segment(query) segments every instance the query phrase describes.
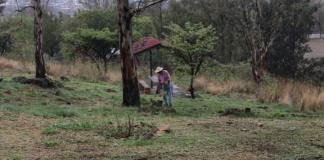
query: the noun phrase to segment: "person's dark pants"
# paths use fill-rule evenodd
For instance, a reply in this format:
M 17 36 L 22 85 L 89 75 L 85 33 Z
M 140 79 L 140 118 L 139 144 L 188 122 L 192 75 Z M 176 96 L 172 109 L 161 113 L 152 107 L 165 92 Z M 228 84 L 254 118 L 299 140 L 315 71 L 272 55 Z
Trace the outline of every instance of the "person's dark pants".
M 172 84 L 168 83 L 169 84 L 164 84 L 163 87 L 164 91 L 163 95 L 164 105 L 168 107 L 172 107 L 172 95 L 173 91 L 172 91 L 173 89 Z

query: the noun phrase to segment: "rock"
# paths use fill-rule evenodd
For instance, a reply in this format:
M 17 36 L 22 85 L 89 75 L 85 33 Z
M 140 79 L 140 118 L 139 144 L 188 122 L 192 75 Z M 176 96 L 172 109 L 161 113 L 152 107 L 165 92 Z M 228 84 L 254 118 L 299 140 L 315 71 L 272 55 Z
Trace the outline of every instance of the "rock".
M 227 120 L 226 124 L 230 125 L 234 123 L 232 121 L 228 121 Z
M 262 123 L 258 123 L 258 127 L 263 127 L 265 125 Z
M 247 114 L 252 113 L 252 112 L 251 108 L 239 109 L 241 108 L 229 108 L 225 109 L 224 113 L 221 114 L 221 116 L 234 115 L 239 115 L 243 113 Z
M 159 127 L 156 133 L 157 136 L 160 136 L 166 133 L 170 133 L 171 131 L 171 129 L 169 125 L 163 125 Z
M 257 108 L 265 110 L 269 109 L 268 108 L 267 106 L 258 106 Z
M 241 129 L 242 132 L 246 132 L 250 130 L 247 129 Z
M 6 95 L 12 95 L 12 92 L 9 90 L 8 90 L 4 92 Z
M 25 82 L 29 79 L 28 78 L 21 76 L 17 77 L 15 77 L 12 79 L 14 82 L 21 83 L 27 83 Z
M 60 79 L 63 81 L 70 81 L 70 79 L 69 78 L 65 76 L 61 76 Z
M 106 89 L 106 92 L 111 93 L 116 93 L 116 91 L 112 89 Z
M 30 84 L 39 86 L 43 88 L 60 88 L 64 86 L 60 83 L 56 81 L 54 81 L 48 78 L 41 78 L 29 79 L 25 77 L 15 77 L 14 76 L 13 81 L 24 84 Z

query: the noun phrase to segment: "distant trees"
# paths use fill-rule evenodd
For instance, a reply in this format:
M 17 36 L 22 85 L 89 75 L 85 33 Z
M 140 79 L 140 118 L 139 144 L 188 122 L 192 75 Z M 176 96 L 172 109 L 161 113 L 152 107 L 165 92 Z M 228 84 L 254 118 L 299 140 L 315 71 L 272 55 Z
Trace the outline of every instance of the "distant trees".
M 43 43 L 44 54 L 45 54 L 51 57 L 56 57 L 61 55 L 60 50 L 61 50 L 60 46 L 62 39 L 62 35 L 63 31 L 62 27 L 63 17 L 61 16 L 56 16 L 52 14 L 44 13 L 43 18 Z
M 118 50 L 118 28 L 116 11 L 113 9 L 109 9 L 105 10 L 101 9 L 94 9 L 80 12 L 75 16 L 65 21 L 66 22 L 63 28 L 65 28 L 65 32 L 63 34 L 63 40 L 61 44 L 64 47 L 63 52 L 65 53 L 65 57 L 74 59 L 77 58 L 90 59 L 96 66 L 99 71 L 103 71 L 107 72 L 107 67 L 108 63 Z M 140 17 L 134 17 L 133 22 L 134 27 L 133 34 L 133 40 L 149 35 L 154 34 L 154 27 L 151 18 L 147 16 L 142 16 Z
M 314 15 L 315 19 L 316 28 L 315 26 L 315 28 L 317 32 L 318 30 L 321 38 L 322 38 L 324 23 L 324 1 L 320 0 L 316 0 L 314 1 L 316 8 L 317 6 L 317 10 Z
M 213 53 L 212 58 L 217 61 L 224 64 L 235 64 L 238 62 L 245 62 L 249 57 L 246 53 L 246 49 L 244 41 L 244 37 L 240 35 L 241 31 L 240 20 L 242 12 L 238 8 L 240 4 L 238 0 L 201 0 L 197 1 L 189 0 L 183 0 L 179 1 L 170 1 L 170 7 L 166 10 L 164 10 L 164 24 L 173 23 L 171 22 L 178 24 L 182 26 L 188 21 L 195 23 L 202 23 L 207 26 L 212 25 L 216 31 L 216 35 L 219 39 Z
M 190 82 L 189 90 L 193 99 L 195 99 L 194 84 L 194 80 L 197 75 L 200 71 L 202 66 L 205 61 L 215 49 L 216 39 L 217 41 L 215 29 L 211 25 L 206 27 L 202 23 L 194 24 L 188 22 L 182 27 L 176 24 L 172 24 L 167 27 L 168 33 L 166 37 L 167 42 L 171 44 L 171 48 L 175 49 L 174 53 L 175 57 L 179 58 L 180 62 L 188 67 L 188 71 L 191 77 Z
M 314 25 L 313 21 L 314 7 L 309 0 L 215 0 L 202 0 L 198 1 L 184 0 L 179 1 L 171 1 L 169 9 L 164 11 L 164 23 L 176 23 L 182 26 L 188 20 L 194 23 L 201 22 L 206 25 L 212 25 L 216 30 L 218 40 L 212 57 L 219 62 L 225 64 L 236 64 L 239 62 L 251 62 L 252 74 L 256 82 L 260 82 L 264 73 L 268 71 L 278 75 L 292 77 L 291 75 L 296 74 L 297 66 L 301 66 L 304 54 L 309 51 L 306 44 L 307 40 L 307 35 L 311 32 L 310 28 Z M 318 16 L 316 12 L 315 17 Z
M 274 18 L 282 18 L 281 22 L 279 25 L 277 36 L 273 43 L 268 52 L 267 58 L 267 68 L 269 72 L 285 77 L 295 78 L 299 78 L 298 75 L 299 70 L 302 70 L 303 63 L 305 62 L 304 57 L 305 53 L 311 51 L 307 44 L 309 35 L 314 27 L 314 19 L 313 15 L 316 10 L 315 6 L 311 4 L 309 0 L 275 0 L 281 5 L 273 10 L 278 10 L 279 14 Z
M 64 38 L 65 42 L 71 44 L 75 53 L 81 54 L 78 56 L 86 57 L 96 64 L 98 70 L 100 71 L 103 69 L 106 74 L 107 70 L 107 65 L 109 60 L 114 56 L 117 51 L 118 45 L 118 37 L 117 32 L 113 31 L 111 31 L 107 28 L 104 29 L 99 31 L 98 30 L 90 29 L 79 29 L 78 31 L 74 32 L 69 32 L 64 34 Z M 100 67 L 102 63 L 103 67 Z
M 281 19 L 280 15 L 276 12 L 276 7 L 280 7 L 276 2 L 272 1 L 268 2 L 269 1 L 257 0 L 240 0 L 240 8 L 242 12 L 241 23 L 241 31 L 243 38 L 244 36 L 246 46 L 250 54 L 252 72 L 255 82 L 260 83 L 266 69 L 266 57 L 268 53 L 269 49 L 272 45 L 274 40 L 277 38 L 279 26 Z
M 90 9 L 105 9 L 110 8 L 116 5 L 115 0 L 79 0 L 79 4 L 80 2 L 85 8 Z

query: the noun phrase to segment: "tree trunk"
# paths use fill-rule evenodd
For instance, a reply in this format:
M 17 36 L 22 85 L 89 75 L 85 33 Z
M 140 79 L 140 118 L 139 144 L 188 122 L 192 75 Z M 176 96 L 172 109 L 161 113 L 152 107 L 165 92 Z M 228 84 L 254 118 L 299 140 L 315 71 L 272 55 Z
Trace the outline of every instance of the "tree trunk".
M 132 38 L 132 26 L 131 22 L 132 20 L 132 16 L 130 12 L 129 1 L 127 0 L 117 0 L 118 4 L 117 5 L 118 9 L 118 13 L 119 19 L 118 17 L 119 31 L 119 42 L 121 61 L 122 80 L 123 88 L 123 105 L 128 106 L 140 106 L 140 95 L 137 76 L 136 68 L 135 64 L 134 57 L 131 50 Z
M 34 29 L 35 47 L 35 54 L 36 72 L 36 78 L 46 78 L 46 72 L 44 59 L 43 54 L 43 15 L 41 3 L 41 0 L 33 0 L 34 12 Z
M 107 68 L 108 62 L 106 61 L 108 61 L 106 57 L 104 60 L 104 69 L 105 75 L 107 73 L 108 69 Z
M 194 83 L 194 79 L 195 75 L 194 68 L 191 68 L 191 77 L 189 89 L 190 94 L 192 99 L 195 99 L 196 98 L 194 92 L 194 85 L 193 87 Z
M 251 52 L 252 56 L 251 54 L 252 59 L 251 61 L 252 71 L 253 77 L 255 81 L 257 84 L 261 83 L 262 77 L 262 66 L 258 63 L 262 63 L 264 62 L 260 62 L 263 60 L 258 60 L 257 54 L 258 56 L 259 52 L 258 54 L 256 50 L 255 50 Z

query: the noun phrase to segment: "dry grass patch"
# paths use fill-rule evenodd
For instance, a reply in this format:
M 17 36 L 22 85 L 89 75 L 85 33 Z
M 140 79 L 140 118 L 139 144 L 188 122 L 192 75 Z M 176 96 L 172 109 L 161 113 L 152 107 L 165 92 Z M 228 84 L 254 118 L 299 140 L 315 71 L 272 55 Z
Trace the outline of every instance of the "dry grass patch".
M 262 102 L 269 102 L 278 103 L 295 106 L 299 107 L 301 111 L 316 111 L 324 108 L 324 87 L 316 86 L 306 83 L 293 81 L 285 79 L 276 79 L 271 82 L 258 85 L 253 82 L 249 81 L 235 80 L 220 82 L 210 80 L 205 77 L 198 77 L 196 81 L 196 85 L 197 89 L 198 89 L 211 94 L 221 96 L 219 95 L 227 96 L 234 95 L 238 95 L 242 97 L 253 97 Z

